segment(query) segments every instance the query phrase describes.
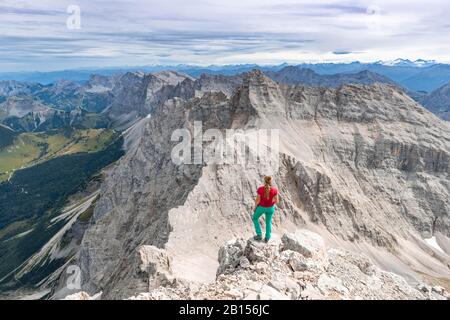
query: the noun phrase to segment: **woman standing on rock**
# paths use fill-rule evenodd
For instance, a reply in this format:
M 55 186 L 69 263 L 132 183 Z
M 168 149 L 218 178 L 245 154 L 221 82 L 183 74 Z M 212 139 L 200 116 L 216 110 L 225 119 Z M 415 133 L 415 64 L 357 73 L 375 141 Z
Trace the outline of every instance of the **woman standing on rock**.
M 265 176 L 264 181 L 264 185 L 257 189 L 257 198 L 256 196 L 253 218 L 252 218 L 255 228 L 257 235 L 253 238 L 258 241 L 262 240 L 262 234 L 261 227 L 259 222 L 259 218 L 265 213 L 266 232 L 264 241 L 267 242 L 271 239 L 272 218 L 275 211 L 275 204 L 279 202 L 278 191 L 276 187 L 272 187 L 272 176 Z

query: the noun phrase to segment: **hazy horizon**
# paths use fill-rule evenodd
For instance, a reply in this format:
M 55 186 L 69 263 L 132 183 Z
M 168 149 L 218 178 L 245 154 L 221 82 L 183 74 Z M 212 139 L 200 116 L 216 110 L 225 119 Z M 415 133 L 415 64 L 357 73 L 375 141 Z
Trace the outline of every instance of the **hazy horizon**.
M 289 62 L 282 62 L 274 64 L 272 63 L 258 63 L 258 64 L 249 62 L 245 63 L 227 64 L 193 64 L 189 63 L 167 64 L 130 65 L 108 65 L 96 67 L 95 66 L 87 67 L 80 66 L 80 67 L 60 69 L 43 69 L 39 70 L 35 69 L 27 70 L 14 70 L 2 72 L 0 71 L 1 74 L 12 73 L 45 73 L 71 71 L 89 71 L 115 69 L 131 70 L 140 71 L 139 68 L 158 68 L 168 70 L 171 68 L 178 68 L 182 67 L 191 68 L 211 68 L 215 67 L 218 68 L 236 66 L 235 67 L 253 65 L 263 67 L 276 67 L 284 65 L 291 66 L 295 66 L 305 64 L 350 64 L 355 63 L 368 64 L 383 63 L 389 61 L 376 60 L 367 62 L 359 61 L 344 61 L 340 62 L 336 61 L 308 61 L 291 63 Z M 415 59 L 417 60 L 434 61 L 434 64 L 449 64 L 449 62 L 424 59 Z M 405 58 L 397 58 L 404 60 L 410 60 Z M 409 61 L 413 62 L 416 60 L 411 60 Z M 394 59 L 390 61 L 397 60 L 398 59 Z

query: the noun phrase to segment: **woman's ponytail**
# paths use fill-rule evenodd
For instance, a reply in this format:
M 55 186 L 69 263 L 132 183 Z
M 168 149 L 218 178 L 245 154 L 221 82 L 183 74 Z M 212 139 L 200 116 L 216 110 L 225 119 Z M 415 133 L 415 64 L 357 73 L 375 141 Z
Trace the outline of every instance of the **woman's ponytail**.
M 265 176 L 264 180 L 265 186 L 264 184 L 264 189 L 265 193 L 264 194 L 265 198 L 269 199 L 270 195 L 270 191 L 271 187 L 272 177 L 270 176 Z

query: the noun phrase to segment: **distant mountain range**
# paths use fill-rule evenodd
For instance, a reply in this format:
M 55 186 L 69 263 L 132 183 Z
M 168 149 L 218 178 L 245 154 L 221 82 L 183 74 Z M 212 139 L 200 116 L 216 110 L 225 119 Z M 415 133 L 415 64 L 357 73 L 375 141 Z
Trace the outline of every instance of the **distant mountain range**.
M 112 127 L 119 130 L 125 130 L 140 119 L 148 115 L 155 108 L 171 98 L 177 97 L 188 100 L 208 91 L 221 91 L 230 97 L 236 88 L 240 86 L 247 71 L 236 73 L 240 68 L 234 66 L 224 67 L 229 74 L 218 74 L 222 67 L 212 67 L 209 73 L 203 73 L 196 77 L 177 71 L 160 71 L 151 73 L 135 72 L 116 73 L 111 75 L 91 75 L 87 81 L 79 82 L 64 79 L 45 85 L 38 83 L 10 80 L 0 81 L 0 122 L 17 132 L 36 132 L 67 127 L 83 129 Z M 285 66 L 280 69 L 268 70 L 264 73 L 270 78 L 283 84 L 333 88 L 348 84 L 365 84 L 384 83 L 399 87 L 415 100 L 421 103 L 431 111 L 444 119 L 448 120 L 449 109 L 448 90 L 438 88 L 430 94 L 423 91 L 414 91 L 387 76 L 367 69 L 353 73 L 348 71 L 332 74 L 316 72 L 313 68 L 324 68 L 326 65 L 315 65 L 310 68 L 295 66 Z M 433 65 L 429 68 L 425 63 L 420 67 L 411 67 L 403 60 L 398 68 L 420 70 L 430 75 L 433 69 L 450 67 L 446 65 Z M 375 63 L 371 68 L 387 68 L 380 63 Z M 334 68 L 342 70 L 343 66 L 333 65 Z M 239 66 L 245 70 L 253 65 Z M 413 77 L 407 80 L 414 83 Z M 437 78 L 431 77 L 437 82 Z
M 319 74 L 356 73 L 367 70 L 387 77 L 408 89 L 414 91 L 421 91 L 430 92 L 445 84 L 450 82 L 450 65 L 436 62 L 432 60 L 428 60 L 420 59 L 413 61 L 406 59 L 398 59 L 391 61 L 379 61 L 371 63 L 354 62 L 350 63 L 305 63 L 294 65 L 298 67 L 310 69 Z M 203 73 L 211 74 L 234 75 L 250 71 L 253 69 L 259 69 L 265 72 L 272 71 L 278 71 L 289 65 L 285 64 L 266 66 L 260 66 L 256 64 L 222 65 L 200 66 L 186 65 L 164 66 L 166 65 L 146 66 L 131 66 L 104 68 L 79 69 L 45 72 L 18 72 L 0 73 L 0 80 L 14 80 L 28 82 L 35 82 L 43 84 L 49 84 L 63 79 L 78 82 L 84 82 L 89 80 L 92 74 L 96 74 L 104 76 L 110 76 L 114 74 L 137 71 L 141 71 L 147 73 L 153 73 L 166 70 L 171 70 L 183 73 L 193 77 L 198 77 Z

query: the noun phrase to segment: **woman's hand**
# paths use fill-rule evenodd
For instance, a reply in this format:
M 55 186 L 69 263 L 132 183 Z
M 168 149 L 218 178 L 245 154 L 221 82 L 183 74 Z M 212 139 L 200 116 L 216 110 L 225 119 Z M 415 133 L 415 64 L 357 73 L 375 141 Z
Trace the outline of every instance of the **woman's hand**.
M 259 205 L 260 201 L 260 197 L 258 194 L 255 200 L 255 203 L 253 208 L 253 212 L 255 212 L 258 205 Z

